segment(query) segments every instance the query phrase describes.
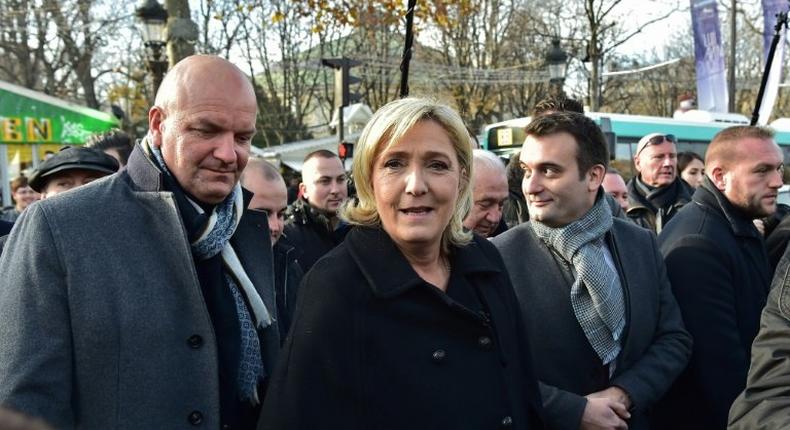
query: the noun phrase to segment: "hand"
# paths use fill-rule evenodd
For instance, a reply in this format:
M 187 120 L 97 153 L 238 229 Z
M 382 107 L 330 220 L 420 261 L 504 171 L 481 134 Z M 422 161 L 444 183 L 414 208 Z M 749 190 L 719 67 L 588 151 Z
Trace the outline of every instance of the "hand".
M 587 403 L 584 410 L 580 427 L 580 430 L 627 430 L 628 427 L 624 419 L 630 418 L 630 414 L 624 404 L 606 397 L 593 397 L 587 396 Z
M 586 398 L 608 398 L 623 404 L 627 409 L 631 409 L 632 403 L 630 397 L 626 391 L 619 387 L 615 386 L 611 386 L 607 388 L 607 389 L 589 394 Z M 627 416 L 622 418 L 628 418 Z

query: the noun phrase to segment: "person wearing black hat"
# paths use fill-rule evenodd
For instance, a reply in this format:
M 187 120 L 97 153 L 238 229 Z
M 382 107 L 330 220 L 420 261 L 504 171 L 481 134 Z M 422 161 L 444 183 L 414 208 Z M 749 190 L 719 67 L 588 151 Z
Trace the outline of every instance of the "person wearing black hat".
M 100 178 L 116 172 L 119 168 L 119 163 L 112 157 L 95 149 L 83 147 L 70 147 L 66 146 L 53 156 L 43 162 L 40 166 L 31 176 L 29 183 L 31 187 L 42 195 L 42 199 L 51 197 L 57 194 L 86 184 Z

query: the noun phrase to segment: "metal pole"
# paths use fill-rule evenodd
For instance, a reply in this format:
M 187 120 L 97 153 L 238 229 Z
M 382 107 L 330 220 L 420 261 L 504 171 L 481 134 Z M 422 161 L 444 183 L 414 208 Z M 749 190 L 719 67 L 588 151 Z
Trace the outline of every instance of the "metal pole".
M 406 32 L 404 49 L 400 68 L 401 72 L 400 93 L 401 98 L 407 97 L 409 93 L 408 79 L 409 71 L 409 65 L 412 57 L 413 35 L 413 23 L 414 13 L 416 6 L 416 0 L 409 0 L 406 18 Z
M 775 31 L 766 61 L 764 70 L 754 109 L 752 115 L 750 125 L 754 126 L 758 123 L 760 109 L 772 63 L 775 55 L 776 48 L 781 38 L 781 28 L 787 26 L 788 18 L 787 12 L 780 12 L 777 16 L 777 22 L 775 26 Z
M 736 49 L 736 40 L 737 0 L 731 0 L 730 27 L 730 51 L 728 73 L 728 90 L 729 94 L 728 107 L 728 111 L 731 113 L 735 112 L 736 84 L 735 79 Z
M 8 145 L 4 144 L 0 144 L 0 190 L 2 190 L 2 203 L 1 207 L 9 206 L 12 204 L 10 184 L 9 164 L 8 155 Z

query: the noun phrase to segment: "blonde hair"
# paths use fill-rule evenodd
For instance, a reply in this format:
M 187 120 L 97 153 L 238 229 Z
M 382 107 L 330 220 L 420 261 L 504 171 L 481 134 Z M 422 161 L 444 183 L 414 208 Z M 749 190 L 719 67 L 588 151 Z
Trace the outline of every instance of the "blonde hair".
M 420 121 L 433 121 L 438 124 L 447 132 L 456 154 L 460 170 L 459 193 L 451 219 L 442 234 L 442 251 L 447 254 L 451 246 L 463 246 L 471 241 L 471 233 L 465 231 L 462 223 L 471 208 L 472 202 L 469 179 L 472 175 L 472 139 L 465 125 L 459 115 L 449 107 L 429 99 L 409 97 L 388 103 L 376 112 L 363 130 L 355 148 L 352 170 L 358 198 L 349 200 L 340 211 L 340 216 L 351 224 L 366 226 L 381 226 L 372 183 L 373 167 L 379 155 L 395 144 L 413 127 Z

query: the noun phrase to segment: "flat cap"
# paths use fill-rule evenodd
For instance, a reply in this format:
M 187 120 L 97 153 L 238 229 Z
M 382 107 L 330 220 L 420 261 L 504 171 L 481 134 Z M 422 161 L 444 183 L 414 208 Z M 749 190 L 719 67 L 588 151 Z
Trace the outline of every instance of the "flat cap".
M 91 148 L 76 146 L 66 146 L 47 160 L 43 161 L 30 177 L 29 184 L 36 192 L 40 192 L 46 184 L 49 176 L 62 171 L 75 169 L 96 171 L 108 174 L 115 173 L 119 168 L 118 162 L 112 157 L 100 151 Z

